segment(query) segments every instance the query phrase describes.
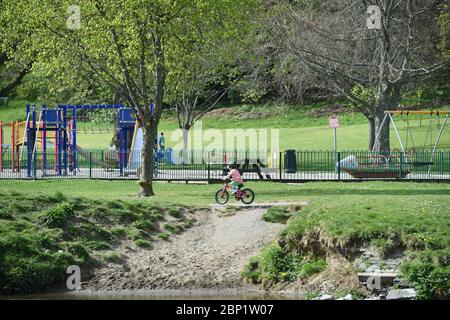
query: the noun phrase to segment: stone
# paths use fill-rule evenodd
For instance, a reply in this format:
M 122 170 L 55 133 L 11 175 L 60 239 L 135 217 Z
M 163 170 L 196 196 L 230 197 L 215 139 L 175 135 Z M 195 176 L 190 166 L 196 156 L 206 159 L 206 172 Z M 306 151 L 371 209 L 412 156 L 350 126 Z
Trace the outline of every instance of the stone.
M 334 299 L 331 295 L 325 294 L 323 295 L 322 295 L 313 299 L 314 300 L 334 300 Z
M 349 294 L 344 297 L 336 299 L 338 300 L 353 300 L 353 296 L 350 294 Z
M 415 289 L 409 288 L 407 289 L 391 289 L 388 293 L 386 300 L 407 300 L 412 299 L 416 297 L 416 293 Z

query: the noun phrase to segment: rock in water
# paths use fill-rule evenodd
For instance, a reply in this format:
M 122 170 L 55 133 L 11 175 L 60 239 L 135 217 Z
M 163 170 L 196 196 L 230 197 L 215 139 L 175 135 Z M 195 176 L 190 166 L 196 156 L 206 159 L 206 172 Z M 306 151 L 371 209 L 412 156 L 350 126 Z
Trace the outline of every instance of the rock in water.
M 386 299 L 387 300 L 407 300 L 412 299 L 416 297 L 416 293 L 415 289 L 409 288 L 407 289 L 393 289 L 389 291 L 387 296 Z
M 353 300 L 353 296 L 350 294 L 349 294 L 344 297 L 337 299 L 338 300 Z
M 314 300 L 334 300 L 334 299 L 331 295 L 325 294 L 324 295 L 320 295 L 320 296 L 313 299 Z

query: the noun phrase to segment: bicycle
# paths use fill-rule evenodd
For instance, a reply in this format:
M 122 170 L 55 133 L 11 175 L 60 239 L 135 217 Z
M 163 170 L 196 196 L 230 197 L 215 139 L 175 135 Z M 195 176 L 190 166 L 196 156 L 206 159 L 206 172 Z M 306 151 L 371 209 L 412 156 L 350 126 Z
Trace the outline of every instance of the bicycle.
M 250 204 L 254 201 L 255 196 L 254 192 L 250 189 L 249 188 L 241 189 L 239 188 L 234 195 L 236 200 L 241 201 L 245 204 L 249 205 Z M 228 180 L 224 183 L 223 187 L 216 192 L 215 199 L 218 204 L 222 205 L 226 204 L 229 200 L 229 194 L 228 190 L 232 190 L 234 188 L 230 185 L 229 184 L 229 180 Z

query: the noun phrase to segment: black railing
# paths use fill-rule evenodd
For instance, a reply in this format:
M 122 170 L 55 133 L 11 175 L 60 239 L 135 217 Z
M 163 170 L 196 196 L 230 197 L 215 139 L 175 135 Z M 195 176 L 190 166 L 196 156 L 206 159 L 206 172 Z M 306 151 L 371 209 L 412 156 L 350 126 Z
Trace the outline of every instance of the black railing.
M 362 151 L 341 151 L 336 153 L 332 151 L 289 151 L 281 152 L 221 151 L 188 150 L 187 152 L 170 150 L 166 152 L 158 152 L 154 158 L 153 176 L 155 180 L 214 181 L 222 179 L 227 173 L 227 164 L 232 161 L 236 162 L 245 180 L 298 181 L 316 180 L 320 181 L 385 180 L 450 180 L 450 151 L 446 150 L 431 151 L 425 150 L 410 152 L 391 152 L 385 153 Z M 140 151 L 133 151 L 121 154 L 115 151 L 95 150 L 83 150 L 76 153 L 67 152 L 66 155 L 48 149 L 46 153 L 38 152 L 28 154 L 25 150 L 21 155 L 8 150 L 2 154 L 0 166 L 0 179 L 45 179 L 56 178 L 101 179 L 139 179 L 142 172 L 142 155 Z M 121 156 L 124 161 L 119 161 Z

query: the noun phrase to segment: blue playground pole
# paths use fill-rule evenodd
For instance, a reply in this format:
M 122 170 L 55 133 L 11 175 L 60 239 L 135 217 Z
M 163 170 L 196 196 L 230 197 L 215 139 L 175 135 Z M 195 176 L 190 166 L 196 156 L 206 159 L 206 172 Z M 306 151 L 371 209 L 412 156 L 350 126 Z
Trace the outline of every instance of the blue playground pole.
M 30 117 L 29 119 L 30 110 L 30 106 L 31 105 L 27 104 L 26 109 L 27 114 L 27 118 L 26 119 L 28 120 L 26 124 L 27 143 L 27 177 L 31 177 L 31 154 L 30 135 L 30 127 L 29 123 Z
M 120 176 L 123 176 L 123 124 L 122 126 L 123 120 L 123 115 L 124 113 L 122 108 L 120 108 L 119 111 L 119 133 L 120 137 L 119 144 L 119 166 Z
M 77 151 L 76 132 L 76 128 L 77 130 L 76 123 L 76 109 L 72 109 L 72 133 L 71 131 L 72 136 L 72 140 L 73 158 L 73 163 L 74 175 L 76 175 L 76 172 L 78 168 L 77 155 Z
M 44 177 L 46 175 L 47 159 L 47 153 L 46 155 L 47 149 L 47 125 L 46 123 L 47 119 L 46 115 L 47 111 L 46 105 L 42 105 L 42 125 L 43 139 L 42 143 L 43 149 L 42 162 L 43 160 L 42 169 L 43 172 L 42 173 Z
M 57 129 L 58 135 L 57 140 L 58 150 L 57 154 L 58 168 L 58 175 L 61 176 L 62 176 L 62 159 L 61 155 L 62 143 L 61 134 L 62 130 L 61 125 L 61 114 L 62 110 L 58 105 L 57 114 Z
M 64 171 L 64 175 L 67 175 L 68 171 L 68 152 L 67 154 L 68 149 L 67 140 L 68 136 L 67 127 L 67 110 L 64 106 L 63 109 L 63 136 L 62 134 L 63 142 L 63 151 Z

